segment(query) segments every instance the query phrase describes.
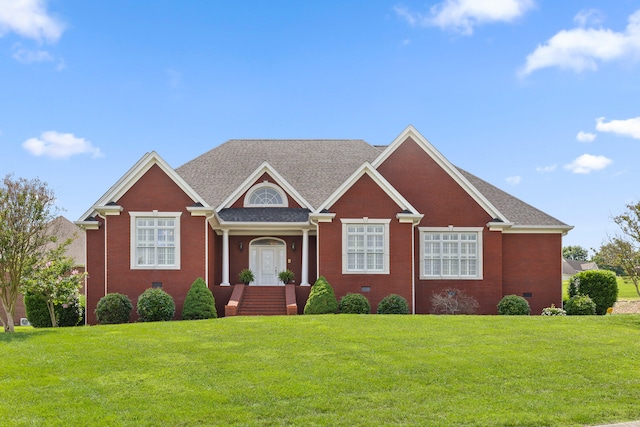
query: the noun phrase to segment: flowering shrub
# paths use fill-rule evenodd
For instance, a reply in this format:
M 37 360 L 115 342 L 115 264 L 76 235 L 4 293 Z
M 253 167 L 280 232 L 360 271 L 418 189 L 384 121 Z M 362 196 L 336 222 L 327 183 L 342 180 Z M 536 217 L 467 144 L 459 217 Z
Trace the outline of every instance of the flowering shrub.
M 566 312 L 564 309 L 556 307 L 552 303 L 551 307 L 544 308 L 542 311 L 541 315 L 546 316 L 566 316 Z

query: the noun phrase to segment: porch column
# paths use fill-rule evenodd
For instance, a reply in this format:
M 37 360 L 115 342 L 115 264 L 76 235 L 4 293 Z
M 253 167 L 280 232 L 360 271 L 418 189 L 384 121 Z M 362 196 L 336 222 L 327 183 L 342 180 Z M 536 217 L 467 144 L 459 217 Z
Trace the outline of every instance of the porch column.
M 222 281 L 221 286 L 230 286 L 229 277 L 229 229 L 222 229 L 223 233 L 222 264 Z
M 308 281 L 309 261 L 309 230 L 303 228 L 302 251 L 302 258 L 301 281 L 301 286 L 310 286 Z

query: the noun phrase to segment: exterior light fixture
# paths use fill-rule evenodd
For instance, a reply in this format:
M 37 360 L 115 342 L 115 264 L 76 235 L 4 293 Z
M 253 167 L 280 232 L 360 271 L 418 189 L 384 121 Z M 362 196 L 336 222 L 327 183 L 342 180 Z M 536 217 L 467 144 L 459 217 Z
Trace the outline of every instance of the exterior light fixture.
M 291 246 L 292 251 L 295 251 L 296 247 L 296 245 L 294 241 L 293 243 L 292 241 Z
M 242 253 L 244 246 L 244 245 L 242 241 L 239 243 L 239 249 Z

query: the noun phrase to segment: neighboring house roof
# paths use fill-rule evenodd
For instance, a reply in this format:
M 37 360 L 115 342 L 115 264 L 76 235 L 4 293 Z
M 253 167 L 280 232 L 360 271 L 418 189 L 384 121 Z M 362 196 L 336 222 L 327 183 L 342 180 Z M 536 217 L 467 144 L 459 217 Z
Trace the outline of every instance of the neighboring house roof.
M 70 245 L 66 247 L 65 255 L 73 259 L 75 267 L 85 266 L 85 234 L 83 230 L 75 224 L 62 216 L 59 216 L 50 222 L 48 225 L 50 232 L 57 237 L 57 241 L 49 243 L 45 246 L 45 250 L 53 249 L 68 239 L 72 239 Z
M 265 162 L 272 166 L 285 179 L 316 209 L 365 162 L 374 160 L 381 151 L 362 140 L 230 140 L 176 169 L 177 173 L 212 207 L 217 207 L 242 184 L 246 178 Z
M 599 268 L 595 262 L 587 262 L 579 261 L 563 258 L 562 267 L 562 272 L 563 276 L 572 276 L 582 271 L 593 270 L 598 270 Z

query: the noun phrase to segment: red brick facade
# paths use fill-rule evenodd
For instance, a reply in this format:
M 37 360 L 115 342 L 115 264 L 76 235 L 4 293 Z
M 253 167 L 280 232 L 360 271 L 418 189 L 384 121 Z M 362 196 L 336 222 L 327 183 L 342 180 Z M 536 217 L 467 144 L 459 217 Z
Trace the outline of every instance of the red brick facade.
M 376 163 L 363 165 L 363 174 L 344 185 L 347 189 L 325 202 L 324 210 L 312 211 L 311 220 L 297 229 L 285 223 L 260 225 L 252 230 L 252 223 L 224 224 L 213 210 L 219 206 L 205 206 L 194 192 L 181 183 L 180 178 L 160 162 L 142 173 L 131 175 L 135 182 L 115 200 L 106 200 L 122 209 L 96 207 L 95 221 L 86 233 L 88 282 L 87 299 L 87 321 L 95 324 L 94 306 L 105 293 L 118 292 L 129 295 L 134 305 L 138 296 L 155 282 L 161 282 L 163 289 L 173 296 L 176 303 L 176 318 L 180 318 L 184 298 L 192 282 L 199 277 L 206 278 L 215 296 L 219 315 L 224 315 L 224 305 L 231 295 L 232 287 L 219 285 L 225 280 L 224 240 L 228 237 L 228 281 L 237 284 L 239 271 L 248 267 L 251 241 L 268 237 L 282 240 L 286 248 L 286 267 L 293 271 L 298 286 L 303 276 L 303 227 L 308 233 L 308 281 L 313 284 L 318 275 L 324 276 L 333 287 L 338 299 L 350 292 L 361 293 L 369 299 L 373 313 L 382 298 L 393 293 L 403 296 L 414 313 L 432 313 L 432 295 L 450 287 L 463 290 L 478 301 L 480 314 L 496 314 L 497 304 L 503 296 L 513 294 L 524 296 L 529 302 L 534 315 L 552 304 L 561 305 L 561 256 L 562 234 L 571 227 L 519 229 L 508 230 L 509 225 L 497 226 L 496 212 L 444 158 L 430 150 L 421 139 L 409 136 L 395 145 Z M 422 230 L 433 229 L 477 229 L 482 240 L 479 245 L 482 274 L 479 278 L 459 280 L 426 279 L 421 277 Z M 180 212 L 180 269 L 131 269 L 131 212 L 155 212 L 160 216 L 164 212 Z M 385 221 L 388 225 L 388 271 L 356 275 L 345 270 L 343 257 L 344 221 Z M 310 288 L 299 285 L 295 291 L 300 313 Z M 250 187 L 265 181 L 277 186 L 279 182 L 267 172 L 261 172 Z M 246 190 L 229 202 L 227 208 L 243 208 Z M 288 193 L 288 207 L 305 208 Z M 134 309 L 131 320 L 137 320 Z

